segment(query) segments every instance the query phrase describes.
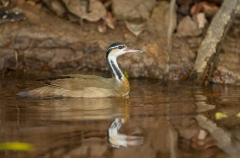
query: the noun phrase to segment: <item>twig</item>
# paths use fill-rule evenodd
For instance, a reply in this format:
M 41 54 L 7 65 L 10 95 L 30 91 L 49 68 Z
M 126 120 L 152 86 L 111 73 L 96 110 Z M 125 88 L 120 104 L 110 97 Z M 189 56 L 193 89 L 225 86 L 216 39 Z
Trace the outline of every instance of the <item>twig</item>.
M 174 16 L 174 11 L 176 10 L 174 10 L 176 2 L 176 0 L 171 0 L 170 4 L 169 13 L 169 23 L 167 35 L 167 44 L 166 59 L 167 64 L 165 68 L 164 77 L 164 82 L 166 83 L 168 79 L 169 69 L 169 62 L 170 58 L 169 53 L 171 53 L 172 49 L 172 38 L 173 30 L 173 26 L 174 20 L 173 22 Z
M 14 52 L 16 64 L 15 69 L 19 68 L 18 67 L 18 52 L 15 50 Z

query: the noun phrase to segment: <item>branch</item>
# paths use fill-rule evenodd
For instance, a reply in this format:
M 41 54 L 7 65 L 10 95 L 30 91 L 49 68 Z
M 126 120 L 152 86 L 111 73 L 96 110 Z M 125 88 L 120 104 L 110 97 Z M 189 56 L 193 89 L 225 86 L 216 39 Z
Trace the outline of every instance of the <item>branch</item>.
M 223 39 L 231 20 L 232 20 L 234 16 L 240 9 L 240 4 L 239 0 L 225 0 L 221 7 L 217 13 L 214 17 L 208 29 L 206 37 L 203 40 L 199 48 L 198 53 L 190 79 L 194 81 L 195 83 L 199 84 L 203 84 L 205 79 L 208 74 L 208 69 L 210 68 L 211 62 L 212 62 L 220 44 L 222 40 Z

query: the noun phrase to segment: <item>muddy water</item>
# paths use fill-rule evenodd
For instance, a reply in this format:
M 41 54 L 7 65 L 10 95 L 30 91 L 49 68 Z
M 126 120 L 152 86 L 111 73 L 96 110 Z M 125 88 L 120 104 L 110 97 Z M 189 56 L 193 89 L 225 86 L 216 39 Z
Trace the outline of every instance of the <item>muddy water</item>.
M 51 76 L 59 75 L 60 73 L 49 74 L 45 72 L 26 73 L 18 72 L 13 72 L 6 75 L 2 75 L 0 80 L 0 157 L 6 157 L 63 158 L 77 158 L 81 157 L 86 158 L 122 158 L 133 157 L 140 158 L 169 157 L 184 157 L 188 158 L 197 157 L 205 158 L 212 157 L 218 157 L 222 158 L 231 156 L 240 157 L 240 108 L 239 104 L 240 98 L 240 87 L 233 86 L 213 85 L 206 87 L 201 87 L 192 85 L 186 82 L 169 82 L 167 86 L 163 86 L 160 81 L 147 79 L 130 79 L 131 90 L 129 99 L 116 99 L 112 98 L 92 99 L 72 99 L 68 98 L 50 99 L 44 99 L 22 98 L 14 95 L 19 91 L 41 86 L 41 84 L 35 79 Z M 26 143 L 32 147 L 17 150 L 13 144 L 11 148 L 6 148 L 2 149 L 2 143 L 11 143 L 15 142 L 22 143 Z M 107 76 L 106 74 L 99 74 Z

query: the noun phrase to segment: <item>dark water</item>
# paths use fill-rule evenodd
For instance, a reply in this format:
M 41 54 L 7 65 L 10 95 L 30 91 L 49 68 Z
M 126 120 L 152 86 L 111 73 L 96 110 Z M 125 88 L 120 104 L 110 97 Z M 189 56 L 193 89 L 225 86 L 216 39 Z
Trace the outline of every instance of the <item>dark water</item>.
M 2 75 L 0 79 L 0 148 L 2 143 L 11 142 L 29 143 L 33 148 L 28 151 L 18 151 L 7 149 L 0 150 L 0 157 L 57 158 L 106 158 L 110 157 L 117 158 L 143 158 L 168 157 L 175 158 L 182 157 L 190 158 L 194 157 L 199 158 L 218 157 L 216 158 L 235 157 L 240 157 L 240 87 L 236 86 L 212 85 L 205 87 L 194 86 L 186 82 L 169 82 L 167 86 L 163 86 L 159 80 L 141 79 L 130 79 L 131 90 L 129 99 L 112 98 L 92 99 L 72 99 L 68 98 L 56 99 L 42 99 L 22 98 L 14 95 L 19 91 L 36 87 L 41 85 L 36 79 L 50 76 L 59 75 L 59 73 L 49 74 L 44 72 L 26 73 L 13 72 L 6 75 Z

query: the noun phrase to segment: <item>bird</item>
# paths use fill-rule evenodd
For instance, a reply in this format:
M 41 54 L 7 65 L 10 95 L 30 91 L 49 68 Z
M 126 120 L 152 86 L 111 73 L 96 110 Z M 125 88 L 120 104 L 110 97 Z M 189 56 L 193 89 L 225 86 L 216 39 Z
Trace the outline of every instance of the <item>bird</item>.
M 128 97 L 130 89 L 130 86 L 128 80 L 122 72 L 119 67 L 117 61 L 117 57 L 122 55 L 128 53 L 132 52 L 143 53 L 143 51 L 126 45 L 119 42 L 111 44 L 108 48 L 106 52 L 106 59 L 109 66 L 112 74 L 112 78 L 105 78 L 100 76 L 92 75 L 88 75 L 74 74 L 64 75 L 54 78 L 49 78 L 44 80 L 45 86 L 38 88 L 17 93 L 17 95 L 22 97 L 41 98 L 69 97 L 70 98 L 92 98 L 115 97 Z

